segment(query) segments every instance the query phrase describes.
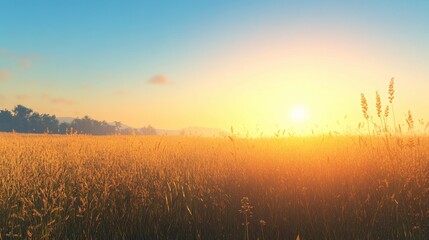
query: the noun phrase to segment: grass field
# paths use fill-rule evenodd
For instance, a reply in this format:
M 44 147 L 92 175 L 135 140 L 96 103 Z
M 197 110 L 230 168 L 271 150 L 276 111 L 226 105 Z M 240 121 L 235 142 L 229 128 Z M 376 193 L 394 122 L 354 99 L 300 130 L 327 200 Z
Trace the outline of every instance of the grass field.
M 0 134 L 0 239 L 296 239 L 299 234 L 299 239 L 429 239 L 429 137 L 349 137 L 339 136 L 250 139 L 229 138 L 110 136 L 112 137 Z

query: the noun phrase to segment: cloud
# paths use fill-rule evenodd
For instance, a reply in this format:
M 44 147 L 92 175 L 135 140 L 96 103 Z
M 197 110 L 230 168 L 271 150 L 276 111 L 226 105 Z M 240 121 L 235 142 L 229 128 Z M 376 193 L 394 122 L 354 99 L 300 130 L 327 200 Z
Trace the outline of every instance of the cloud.
M 0 49 L 0 57 L 2 57 L 10 61 L 19 65 L 20 67 L 25 68 L 31 68 L 35 62 L 39 61 L 42 58 L 37 54 L 22 54 L 9 51 L 5 49 Z
M 50 98 L 50 96 L 49 95 L 45 93 L 46 94 L 42 94 L 41 97 L 41 98 L 45 100 L 49 100 Z
M 87 84 L 83 84 L 79 85 L 79 89 L 84 90 L 90 90 L 94 87 L 90 84 L 86 83 Z
M 9 53 L 8 55 L 8 51 L 4 50 L 6 49 L 0 48 L 0 57 L 8 57 Z
M 121 90 L 117 90 L 116 92 L 115 90 L 115 95 L 120 96 L 125 96 L 127 93 L 126 92 Z
M 30 99 L 29 98 L 29 96 L 27 95 L 22 94 L 20 95 L 16 95 L 16 99 L 21 101 L 26 100 Z
M 54 104 L 72 105 L 76 103 L 74 101 L 62 98 L 51 98 L 49 101 Z
M 42 94 L 41 97 L 42 99 L 47 101 L 53 104 L 64 105 L 72 105 L 76 103 L 75 101 L 74 101 L 59 97 L 57 98 L 53 98 L 48 94 L 44 93 L 46 94 Z
M 149 83 L 155 85 L 164 85 L 168 83 L 170 81 L 163 75 L 157 75 L 155 76 L 150 79 L 149 78 Z
M 0 81 L 9 79 L 11 75 L 11 73 L 7 71 L 0 70 Z
M 22 59 L 20 62 L 20 66 L 24 68 L 31 68 L 33 64 L 32 63 L 29 59 Z

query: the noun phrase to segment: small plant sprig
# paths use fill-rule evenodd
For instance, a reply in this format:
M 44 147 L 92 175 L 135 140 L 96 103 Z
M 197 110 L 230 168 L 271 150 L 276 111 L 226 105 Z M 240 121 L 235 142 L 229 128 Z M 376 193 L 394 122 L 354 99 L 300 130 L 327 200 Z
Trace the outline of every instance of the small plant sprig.
M 250 203 L 250 201 L 248 197 L 243 197 L 241 200 L 241 209 L 238 211 L 242 214 L 244 218 L 244 222 L 243 223 L 245 230 L 244 240 L 248 240 L 250 239 L 249 232 L 249 227 L 250 221 L 249 221 L 252 216 L 252 211 L 251 211 L 253 207 Z
M 261 219 L 259 222 L 261 228 L 262 240 L 265 240 L 264 227 L 267 223 L 266 222 L 266 221 Z
M 409 131 L 412 132 L 414 127 L 414 122 L 412 114 L 410 110 L 409 109 L 408 114 L 406 121 L 407 122 Z

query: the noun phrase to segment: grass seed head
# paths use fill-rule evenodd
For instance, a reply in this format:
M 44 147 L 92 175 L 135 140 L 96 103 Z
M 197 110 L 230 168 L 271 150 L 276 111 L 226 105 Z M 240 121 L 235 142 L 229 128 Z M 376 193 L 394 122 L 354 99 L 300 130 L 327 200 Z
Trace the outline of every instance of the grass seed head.
M 377 115 L 380 119 L 382 111 L 381 98 L 379 93 L 378 92 L 377 90 L 376 95 L 376 105 Z
M 392 103 L 394 98 L 394 78 L 391 78 L 389 86 L 388 95 L 389 93 L 389 103 Z
M 409 109 L 408 114 L 406 121 L 408 125 L 410 131 L 411 130 L 414 128 L 414 122 L 412 114 L 410 110 Z
M 361 95 L 361 105 L 364 118 L 368 120 L 369 119 L 368 110 L 368 104 L 366 98 L 362 92 Z
M 389 115 L 389 105 L 387 105 L 385 109 L 384 116 L 386 119 Z

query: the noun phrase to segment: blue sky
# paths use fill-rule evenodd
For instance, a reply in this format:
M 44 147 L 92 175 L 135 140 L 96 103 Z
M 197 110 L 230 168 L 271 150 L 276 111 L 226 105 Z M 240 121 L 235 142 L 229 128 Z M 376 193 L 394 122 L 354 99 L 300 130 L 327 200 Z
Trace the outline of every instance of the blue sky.
M 285 118 L 295 101 L 308 106 L 316 122 L 333 122 L 324 117 L 312 97 L 289 99 L 280 95 L 292 95 L 305 89 L 309 84 L 319 87 L 321 96 L 330 96 L 333 91 L 346 92 L 348 96 L 383 89 L 391 76 L 395 76 L 402 89 L 404 110 L 413 106 L 424 117 L 429 115 L 424 110 L 427 106 L 417 102 L 426 99 L 422 89 L 428 86 L 429 36 L 429 2 L 423 1 L 203 1 L 0 1 L 0 108 L 11 108 L 17 104 L 24 104 L 41 112 L 49 112 L 61 116 L 82 116 L 87 114 L 97 119 L 118 120 L 137 126 L 148 124 L 168 128 L 177 128 L 195 125 L 226 128 L 230 125 L 243 125 L 247 127 L 290 125 Z M 352 103 L 357 99 L 352 98 L 339 108 L 327 108 L 325 112 L 339 112 L 336 117 L 356 112 Z M 157 84 L 150 84 L 152 78 L 165 79 Z M 327 97 L 325 106 L 335 102 Z M 307 92 L 301 92 L 298 96 L 306 96 Z M 324 78 L 316 78 L 319 73 Z

